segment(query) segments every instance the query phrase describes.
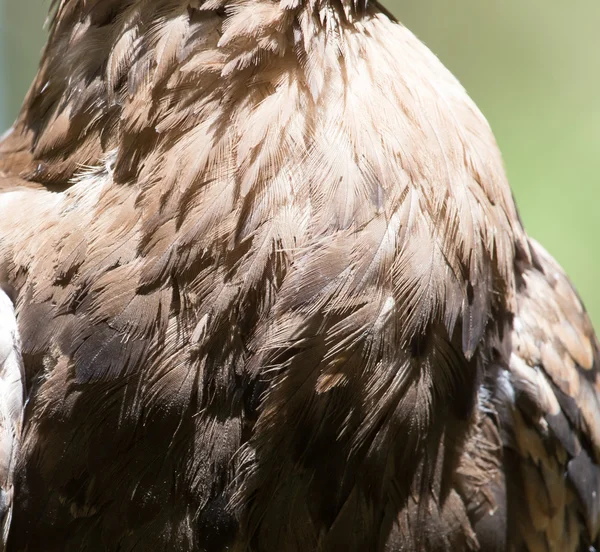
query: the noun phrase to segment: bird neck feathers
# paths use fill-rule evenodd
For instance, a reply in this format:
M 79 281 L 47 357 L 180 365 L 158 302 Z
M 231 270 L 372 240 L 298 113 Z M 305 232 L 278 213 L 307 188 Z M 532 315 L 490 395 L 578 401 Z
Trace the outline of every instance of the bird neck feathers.
M 264 0 L 195 3 L 179 0 L 114 1 L 94 2 L 63 0 L 57 7 L 48 48 L 13 135 L 28 138 L 31 178 L 50 187 L 76 181 L 83 167 L 104 167 L 108 155 L 113 184 L 131 186 L 142 225 L 142 254 L 156 245 L 154 233 L 166 225 L 176 224 L 178 249 L 192 248 L 196 252 L 255 239 L 257 235 L 287 251 L 308 239 L 313 244 L 337 233 L 348 241 L 348 254 L 358 262 L 360 251 L 351 247 L 352 233 L 367 228 L 378 256 L 372 278 L 394 277 L 407 318 L 407 336 L 420 331 L 430 318 L 441 318 L 452 335 L 457 321 L 466 311 L 480 314 L 463 329 L 463 349 L 471 355 L 490 315 L 490 288 L 511 289 L 515 241 L 523 237 L 492 132 L 461 86 L 411 33 L 372 6 L 346 13 L 331 2 L 277 3 Z M 163 279 L 176 258 L 149 275 L 147 283 Z M 182 256 L 177 263 L 192 263 L 196 257 Z M 263 273 L 256 273 L 243 284 L 249 286 Z M 427 286 L 415 293 L 416 282 Z
M 338 56 L 356 54 L 342 51 L 349 30 L 364 32 L 364 21 L 375 16 L 377 9 L 359 3 L 318 0 L 274 2 L 263 0 L 189 2 L 178 0 L 103 1 L 57 0 L 50 28 L 50 38 L 43 55 L 38 74 L 26 99 L 11 142 L 24 141 L 33 154 L 31 179 L 62 188 L 81 166 L 96 166 L 108 152 L 118 148 L 121 153 L 116 164 L 117 178 L 134 179 L 143 159 L 158 135 L 181 135 L 192 131 L 189 115 L 196 121 L 199 112 L 218 95 L 220 104 L 229 107 L 248 96 L 264 96 L 284 79 L 301 77 L 300 84 L 308 88 L 314 96 L 319 94 L 326 79 L 326 66 L 336 73 L 344 70 Z

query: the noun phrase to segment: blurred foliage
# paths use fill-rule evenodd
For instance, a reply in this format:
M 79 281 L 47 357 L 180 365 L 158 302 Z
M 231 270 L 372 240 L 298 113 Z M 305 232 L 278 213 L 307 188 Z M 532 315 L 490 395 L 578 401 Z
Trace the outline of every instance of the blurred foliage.
M 600 65 L 597 60 L 600 49 L 600 3 L 596 0 L 571 0 L 567 2 L 549 2 L 545 0 L 486 2 L 479 0 L 387 0 L 386 6 L 434 51 L 461 81 L 489 120 L 503 152 L 508 172 L 524 222 L 530 234 L 543 243 L 565 268 L 577 286 L 596 324 L 600 329 L 600 291 L 596 284 L 600 268 L 600 217 L 598 205 L 600 198 Z M 6 128 L 14 117 L 34 72 L 44 38 L 41 28 L 49 2 L 40 0 L 0 0 L 0 73 L 0 130 Z
M 42 48 L 46 38 L 43 26 L 49 6 L 49 0 L 0 0 L 0 134 L 12 123 L 26 92 L 35 74 Z

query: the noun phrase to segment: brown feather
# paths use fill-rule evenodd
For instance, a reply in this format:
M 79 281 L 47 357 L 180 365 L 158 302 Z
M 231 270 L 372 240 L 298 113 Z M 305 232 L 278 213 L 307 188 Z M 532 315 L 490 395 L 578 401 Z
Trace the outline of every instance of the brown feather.
M 598 345 L 584 310 L 561 269 L 523 232 L 490 127 L 455 79 L 413 35 L 375 3 L 346 0 L 54 0 L 49 39 L 37 75 L 13 129 L 0 145 L 0 283 L 13 291 L 27 381 L 24 433 L 13 475 L 16 494 L 8 550 L 329 551 L 570 550 L 598 545 L 599 424 Z

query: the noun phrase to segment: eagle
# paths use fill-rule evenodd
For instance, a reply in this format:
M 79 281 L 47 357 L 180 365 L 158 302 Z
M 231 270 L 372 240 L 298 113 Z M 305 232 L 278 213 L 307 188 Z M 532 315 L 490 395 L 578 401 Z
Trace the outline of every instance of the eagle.
M 374 0 L 54 0 L 39 70 L 15 123 L 0 143 L 0 511 L 2 549 L 11 552 L 575 552 L 600 550 L 600 354 L 590 319 L 563 269 L 523 230 L 491 128 L 459 83 L 412 33 Z

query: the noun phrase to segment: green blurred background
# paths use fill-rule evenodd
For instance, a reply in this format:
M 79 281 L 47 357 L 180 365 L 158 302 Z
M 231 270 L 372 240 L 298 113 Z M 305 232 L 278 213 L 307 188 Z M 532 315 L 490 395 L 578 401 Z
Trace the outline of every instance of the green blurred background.
M 462 82 L 489 120 L 499 142 L 522 216 L 529 233 L 543 243 L 565 268 L 578 288 L 600 331 L 600 292 L 596 284 L 600 270 L 600 216 L 598 203 L 600 198 L 600 2 L 596 0 L 573 0 L 558 2 L 543 0 L 387 0 L 386 5 L 434 51 Z M 0 0 L 0 131 L 9 128 L 34 73 L 44 38 L 42 27 L 49 2 L 42 0 Z

